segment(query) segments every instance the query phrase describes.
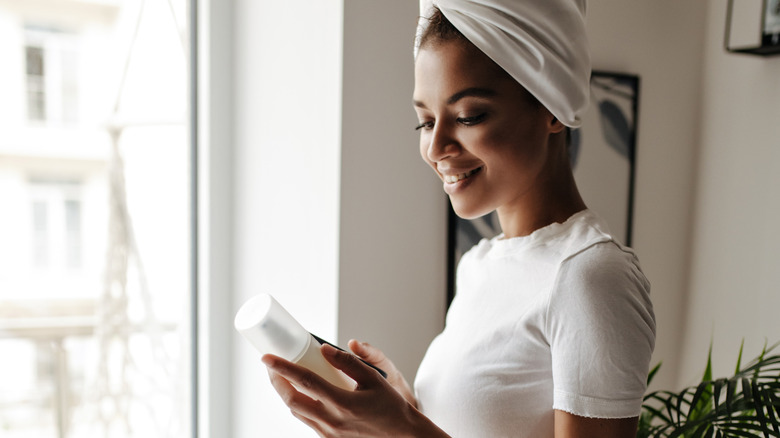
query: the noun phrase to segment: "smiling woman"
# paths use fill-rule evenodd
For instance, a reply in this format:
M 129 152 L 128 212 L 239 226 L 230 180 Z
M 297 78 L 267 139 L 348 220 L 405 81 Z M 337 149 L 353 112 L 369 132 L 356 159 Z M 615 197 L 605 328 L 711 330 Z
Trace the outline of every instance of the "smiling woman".
M 503 234 L 494 239 L 484 241 L 464 257 L 458 271 L 457 295 L 448 314 L 448 326 L 431 346 L 421 366 L 415 386 L 423 411 L 439 425 L 455 435 L 490 430 L 494 436 L 507 436 L 518 430 L 524 436 L 633 436 L 644 386 L 643 377 L 652 349 L 654 323 L 647 295 L 648 286 L 629 250 L 614 242 L 599 219 L 586 208 L 575 185 L 566 150 L 564 124 L 520 83 L 468 40 L 457 38 L 441 39 L 439 35 L 453 35 L 453 31 L 429 30 L 422 34 L 416 63 L 415 104 L 423 131 L 420 139 L 421 155 L 443 180 L 455 212 L 463 218 L 474 218 L 496 210 Z M 599 359 L 591 357 L 570 336 L 578 332 L 584 344 L 621 358 L 612 370 L 625 378 L 610 382 Z M 624 337 L 605 344 L 597 340 L 600 333 L 631 328 Z M 442 11 L 435 11 L 428 29 L 450 25 Z M 604 310 L 611 306 L 632 308 L 616 318 Z M 623 271 L 634 271 L 630 282 L 620 281 Z M 469 114 L 479 114 L 476 123 L 462 123 Z M 489 90 L 472 96 L 469 90 Z M 458 413 L 465 402 L 467 412 Z M 551 269 L 548 262 L 561 264 Z M 525 270 L 536 273 L 529 278 Z M 507 406 L 513 414 L 505 416 Z M 535 95 L 545 95 L 534 88 Z
M 416 46 L 414 104 L 417 115 L 421 157 L 434 170 L 459 217 L 471 218 L 497 211 L 503 234 L 475 245 L 463 258 L 458 269 L 457 294 L 449 310 L 445 330 L 432 342 L 420 366 L 413 391 L 393 364 L 380 350 L 354 340 L 349 345 L 355 355 L 389 372 L 386 381 L 348 353 L 322 348 L 326 360 L 358 382 L 355 391 L 337 389 L 310 371 L 273 355 L 263 356 L 275 388 L 296 417 L 325 437 L 349 436 L 634 437 L 655 337 L 655 324 L 648 283 L 633 252 L 613 238 L 602 220 L 587 208 L 575 184 L 566 149 L 566 127 L 577 128 L 588 101 L 590 67 L 584 28 L 584 0 L 499 1 L 439 0 L 434 5 L 424 2 Z
M 524 88 L 482 52 L 469 43 L 448 43 L 424 39 L 417 57 L 415 75 L 415 105 L 421 124 L 420 146 L 422 157 L 438 174 L 457 214 L 465 218 L 476 218 L 497 209 L 505 233 L 509 236 L 525 235 L 537 228 L 539 224 L 527 221 L 534 213 L 527 207 L 523 208 L 526 219 L 501 213 L 513 207 L 511 201 L 530 195 L 531 188 L 544 181 L 556 183 L 556 187 L 547 186 L 560 192 L 567 191 L 565 200 L 560 196 L 552 197 L 540 192 L 545 198 L 570 203 L 575 210 L 562 212 L 557 219 L 564 220 L 583 207 L 572 181 L 565 181 L 571 174 L 564 148 L 546 146 L 547 141 L 559 143 L 564 140 L 562 133 L 565 127 Z

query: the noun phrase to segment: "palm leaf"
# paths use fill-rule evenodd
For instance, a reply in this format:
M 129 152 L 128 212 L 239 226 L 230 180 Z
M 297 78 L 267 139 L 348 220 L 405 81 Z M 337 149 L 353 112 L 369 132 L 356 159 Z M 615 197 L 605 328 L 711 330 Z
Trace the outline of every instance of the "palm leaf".
M 701 383 L 676 393 L 668 391 L 654 391 L 645 396 L 637 437 L 692 438 L 724 437 L 780 437 L 780 355 L 769 355 L 779 344 L 764 348 L 758 357 L 742 368 L 743 341 L 738 357 L 734 377 L 712 380 L 711 346 L 709 351 L 707 364 Z M 657 366 L 650 374 L 657 372 Z

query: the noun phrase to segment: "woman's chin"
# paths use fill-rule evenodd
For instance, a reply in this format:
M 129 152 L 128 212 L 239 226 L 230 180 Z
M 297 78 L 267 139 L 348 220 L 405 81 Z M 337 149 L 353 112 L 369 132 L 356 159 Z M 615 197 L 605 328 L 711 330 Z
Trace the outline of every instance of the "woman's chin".
M 486 215 L 492 212 L 493 210 L 485 208 L 481 208 L 461 202 L 456 201 L 450 197 L 451 204 L 454 211 L 456 215 L 462 219 L 468 220 L 472 220 Z

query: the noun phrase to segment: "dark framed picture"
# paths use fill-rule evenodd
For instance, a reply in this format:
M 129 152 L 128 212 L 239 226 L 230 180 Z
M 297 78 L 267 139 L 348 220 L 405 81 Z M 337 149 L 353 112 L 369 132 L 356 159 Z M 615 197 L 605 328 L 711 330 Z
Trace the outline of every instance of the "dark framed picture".
M 600 71 L 594 71 L 591 78 L 591 103 L 583 118 L 582 128 L 570 131 L 568 150 L 578 188 L 589 208 L 605 219 L 613 235 L 627 245 L 631 245 L 632 231 L 638 102 L 640 78 L 635 75 Z M 447 306 L 453 300 L 455 292 L 455 271 L 462 255 L 483 238 L 492 238 L 501 232 L 496 212 L 473 220 L 460 219 L 451 208 L 448 220 L 448 279 Z
M 763 30 L 762 46 L 775 46 L 780 45 L 780 0 L 765 0 Z

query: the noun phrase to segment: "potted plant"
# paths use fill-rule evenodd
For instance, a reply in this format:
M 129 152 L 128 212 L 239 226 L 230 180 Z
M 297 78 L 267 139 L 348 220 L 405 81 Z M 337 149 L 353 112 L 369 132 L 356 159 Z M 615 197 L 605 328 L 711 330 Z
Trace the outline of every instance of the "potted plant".
M 727 378 L 713 379 L 711 363 L 712 345 L 709 352 L 707 364 L 701 383 L 676 393 L 662 390 L 649 393 L 645 396 L 637 434 L 637 438 L 654 437 L 678 437 L 689 438 L 722 437 L 780 437 L 780 355 L 771 353 L 779 344 L 763 348 L 762 353 L 743 368 L 741 364 L 744 341 L 738 356 L 734 376 Z M 660 367 L 660 363 L 649 374 L 648 385 Z

